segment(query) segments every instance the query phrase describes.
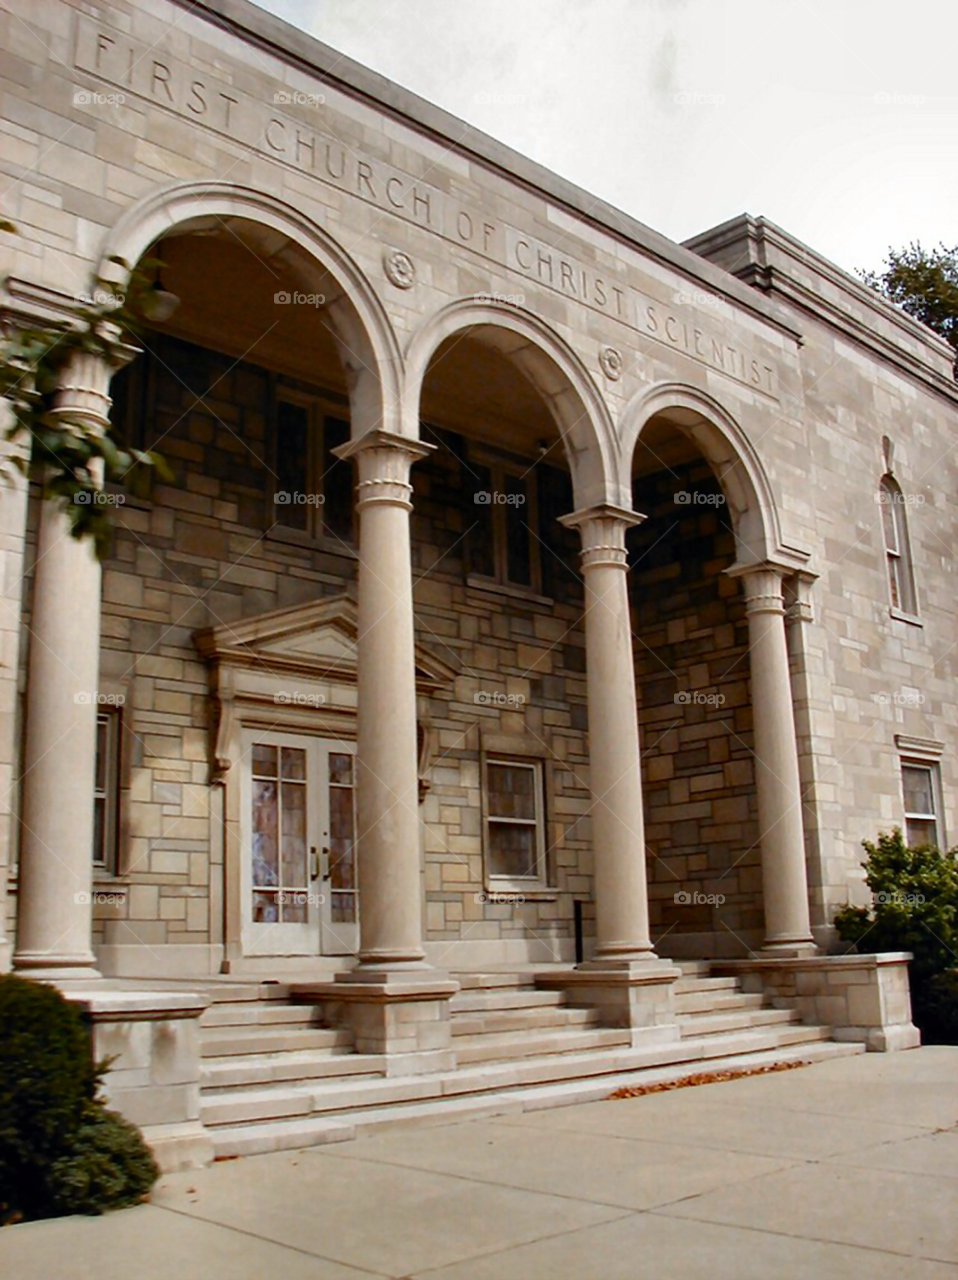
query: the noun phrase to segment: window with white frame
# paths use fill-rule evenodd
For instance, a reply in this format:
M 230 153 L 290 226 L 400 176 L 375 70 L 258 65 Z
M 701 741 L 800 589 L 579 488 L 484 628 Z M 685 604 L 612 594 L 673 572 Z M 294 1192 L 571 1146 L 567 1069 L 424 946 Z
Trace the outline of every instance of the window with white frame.
M 908 846 L 931 845 L 940 848 L 944 846 L 939 768 L 937 764 L 918 760 L 903 760 L 901 765 L 905 823 L 905 838 Z
M 94 819 L 92 861 L 95 869 L 109 875 L 117 873 L 117 835 L 118 819 L 120 710 L 110 710 L 98 713 L 97 725 L 96 760 L 94 782 Z
M 879 495 L 881 508 L 887 570 L 892 608 L 913 616 L 918 615 L 917 597 L 907 524 L 905 498 L 900 486 L 891 474 L 886 474 L 881 481 Z
M 486 842 L 486 864 L 489 878 L 501 881 L 544 884 L 546 879 L 544 789 L 542 761 L 490 755 L 485 758 Z

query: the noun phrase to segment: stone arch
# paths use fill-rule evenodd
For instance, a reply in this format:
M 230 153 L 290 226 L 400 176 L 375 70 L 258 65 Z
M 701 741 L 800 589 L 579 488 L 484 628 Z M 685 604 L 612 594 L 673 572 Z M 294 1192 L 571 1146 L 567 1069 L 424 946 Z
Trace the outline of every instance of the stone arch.
M 752 442 L 734 417 L 708 393 L 679 382 L 656 383 L 633 397 L 622 415 L 620 434 L 622 473 L 620 484 L 629 486 L 634 452 L 644 427 L 657 415 L 666 415 L 693 441 L 714 472 L 727 499 L 737 544 L 737 563 L 742 566 L 769 561 L 793 565 L 797 569 L 808 559 L 808 553 L 783 541 L 779 514 L 771 483 Z
M 188 182 L 165 187 L 141 199 L 128 208 L 107 235 L 99 266 L 100 277 L 123 285 L 127 270 L 112 259 L 119 258 L 132 267 L 161 239 L 172 232 L 202 234 L 224 230 L 254 249 L 261 258 L 293 269 L 303 278 L 316 269 L 335 280 L 338 293 L 326 301 L 332 334 L 348 381 L 354 437 L 376 428 L 401 432 L 402 353 L 383 305 L 358 265 L 327 232 L 298 210 L 269 194 L 228 182 Z
M 446 305 L 426 321 L 413 336 L 407 348 L 403 417 L 406 435 L 417 429 L 422 388 L 429 362 L 442 343 L 454 334 L 465 333 L 491 346 L 516 364 L 537 390 L 553 414 L 569 461 L 577 509 L 603 502 L 630 505 L 628 486 L 620 492 L 615 475 L 615 435 L 610 413 L 593 380 L 573 350 L 539 318 L 521 308 L 504 303 L 486 302 L 465 298 Z

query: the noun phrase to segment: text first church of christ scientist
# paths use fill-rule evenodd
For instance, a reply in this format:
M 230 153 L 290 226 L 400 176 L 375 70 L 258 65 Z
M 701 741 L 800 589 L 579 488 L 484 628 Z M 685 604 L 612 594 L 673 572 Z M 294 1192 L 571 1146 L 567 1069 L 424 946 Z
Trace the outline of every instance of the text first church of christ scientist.
M 158 259 L 163 318 L 138 335 L 123 367 L 89 355 L 71 362 L 56 397 L 59 411 L 165 457 L 175 478 L 116 506 L 114 542 L 101 564 L 34 485 L 2 491 L 2 700 L 4 968 L 58 982 L 89 1009 L 97 1053 L 118 1054 L 107 1084 L 114 1103 L 144 1127 L 166 1168 L 337 1136 L 375 1107 L 461 1105 L 515 1089 L 542 1105 L 644 1068 L 804 1058 L 915 1045 L 903 957 L 839 955 L 832 917 L 844 903 L 866 901 L 859 842 L 895 825 L 943 845 L 958 826 L 955 387 L 948 345 L 772 223 L 743 215 L 680 246 L 242 0 L 12 3 L 3 10 L 2 166 L 15 234 L 2 235 L 5 323 L 63 323 L 99 274 L 124 288 L 123 260 Z

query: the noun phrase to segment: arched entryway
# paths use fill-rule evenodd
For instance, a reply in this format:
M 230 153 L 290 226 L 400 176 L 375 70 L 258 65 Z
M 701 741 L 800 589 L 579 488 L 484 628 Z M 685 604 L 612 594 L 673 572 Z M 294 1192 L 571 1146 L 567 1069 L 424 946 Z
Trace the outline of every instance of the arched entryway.
M 643 780 L 653 937 L 662 954 L 684 957 L 743 955 L 769 944 L 807 945 L 808 908 L 802 832 L 802 803 L 785 644 L 783 589 L 803 562 L 783 541 L 772 489 L 750 440 L 733 418 L 710 397 L 691 388 L 668 384 L 645 393 L 625 413 L 623 436 L 632 460 L 633 503 L 648 518 L 630 536 L 630 583 L 643 754 Z M 758 652 L 759 680 L 757 693 L 752 668 Z

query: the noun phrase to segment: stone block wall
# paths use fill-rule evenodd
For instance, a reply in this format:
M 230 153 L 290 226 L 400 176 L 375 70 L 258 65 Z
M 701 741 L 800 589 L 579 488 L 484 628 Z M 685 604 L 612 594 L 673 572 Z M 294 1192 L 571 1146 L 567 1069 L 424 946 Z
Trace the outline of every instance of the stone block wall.
M 663 936 L 663 953 L 682 955 L 738 954 L 761 940 L 763 924 L 762 887 L 753 756 L 754 742 L 748 656 L 748 626 L 738 583 L 723 573 L 734 561 L 734 539 L 721 489 L 705 462 L 682 464 L 636 480 L 633 505 L 648 518 L 630 534 L 630 579 L 643 758 L 643 781 L 652 937 Z

